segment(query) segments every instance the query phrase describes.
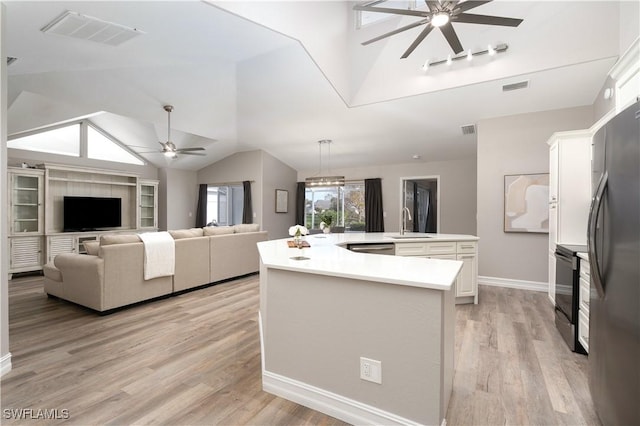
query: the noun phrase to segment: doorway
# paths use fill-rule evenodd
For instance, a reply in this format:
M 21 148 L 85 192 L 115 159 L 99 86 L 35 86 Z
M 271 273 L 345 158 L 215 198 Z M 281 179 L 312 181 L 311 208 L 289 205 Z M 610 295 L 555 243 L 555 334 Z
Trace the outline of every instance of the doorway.
M 409 177 L 401 179 L 400 230 L 404 226 L 406 231 L 412 232 L 429 233 L 439 233 L 439 176 L 425 176 L 423 177 Z M 405 217 L 403 211 L 406 207 L 411 215 Z

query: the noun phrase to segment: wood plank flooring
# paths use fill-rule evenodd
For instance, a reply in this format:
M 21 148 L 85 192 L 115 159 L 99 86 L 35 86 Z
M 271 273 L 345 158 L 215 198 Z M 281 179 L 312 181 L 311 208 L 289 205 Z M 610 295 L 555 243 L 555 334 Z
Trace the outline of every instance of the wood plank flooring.
M 252 276 L 120 311 L 104 317 L 66 302 L 47 298 L 42 289 L 42 277 L 15 279 L 9 284 L 10 336 L 13 370 L 1 380 L 2 424 L 144 425 L 339 425 L 341 421 L 261 391 L 260 348 L 257 321 L 258 297 L 258 276 Z M 571 353 L 554 328 L 552 310 L 546 294 L 516 290 L 480 286 L 480 305 L 458 305 L 456 315 L 456 348 L 454 388 L 447 415 L 447 425 L 562 425 L 599 425 L 589 394 L 586 379 L 586 357 Z M 53 410 L 61 417 L 68 409 L 68 419 L 7 419 L 7 409 Z

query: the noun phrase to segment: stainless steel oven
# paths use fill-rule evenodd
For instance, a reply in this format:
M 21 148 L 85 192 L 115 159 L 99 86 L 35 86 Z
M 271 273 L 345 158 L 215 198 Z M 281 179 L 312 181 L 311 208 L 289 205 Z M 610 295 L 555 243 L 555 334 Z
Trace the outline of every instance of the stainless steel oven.
M 555 256 L 556 260 L 555 309 L 555 323 L 558 330 L 572 351 L 582 353 L 587 353 L 578 341 L 578 316 L 579 284 L 579 260 L 577 253 L 582 252 L 586 252 L 587 247 L 579 245 L 559 245 L 556 246 Z

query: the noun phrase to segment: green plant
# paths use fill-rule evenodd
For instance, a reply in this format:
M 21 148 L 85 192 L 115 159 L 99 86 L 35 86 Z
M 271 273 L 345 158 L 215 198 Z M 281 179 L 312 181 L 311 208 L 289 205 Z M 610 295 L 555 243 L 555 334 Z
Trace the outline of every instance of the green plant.
M 325 225 L 330 227 L 336 220 L 337 216 L 337 213 L 333 210 L 324 210 L 319 216 L 320 220 L 325 223 Z

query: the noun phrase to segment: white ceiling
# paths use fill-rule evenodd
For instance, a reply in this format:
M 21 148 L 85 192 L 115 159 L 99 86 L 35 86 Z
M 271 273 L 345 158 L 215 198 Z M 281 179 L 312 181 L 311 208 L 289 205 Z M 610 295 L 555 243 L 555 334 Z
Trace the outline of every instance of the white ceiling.
M 9 67 L 9 101 L 8 122 L 9 134 L 102 111 L 91 119 L 137 152 L 159 149 L 158 140 L 166 141 L 166 103 L 176 107 L 172 115 L 172 138 L 178 147 L 204 146 L 207 157 L 182 157 L 168 162 L 161 154 L 144 154 L 156 166 L 197 170 L 239 150 L 263 149 L 298 170 L 315 169 L 318 157 L 318 139 L 332 139 L 331 166 L 337 168 L 409 162 L 415 153 L 425 162 L 475 156 L 475 136 L 463 136 L 459 127 L 485 118 L 592 104 L 620 52 L 619 2 L 496 1 L 476 8 L 473 13 L 524 18 L 518 29 L 467 24 L 453 24 L 465 49 L 485 49 L 487 44 L 508 43 L 507 53 L 432 68 L 426 73 L 420 68 L 426 59 L 446 58 L 449 49 L 440 33 L 434 30 L 407 60 L 399 57 L 420 31 L 421 27 L 364 47 L 360 42 L 414 21 L 409 17 L 391 17 L 381 23 L 355 31 L 353 3 L 333 1 L 233 2 L 166 1 L 38 2 L 7 1 L 6 6 L 6 54 L 19 59 Z M 142 30 L 145 34 L 116 47 L 43 33 L 39 30 L 66 9 Z M 501 85 L 529 79 L 530 89 L 503 94 Z

